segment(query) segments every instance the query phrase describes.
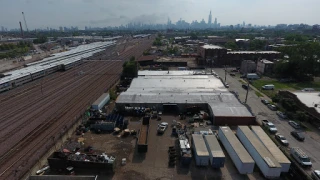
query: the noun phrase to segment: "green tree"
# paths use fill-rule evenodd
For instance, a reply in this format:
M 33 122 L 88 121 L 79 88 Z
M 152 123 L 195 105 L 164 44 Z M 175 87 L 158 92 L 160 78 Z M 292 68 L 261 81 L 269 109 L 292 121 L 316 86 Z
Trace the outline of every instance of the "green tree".
M 230 41 L 225 44 L 225 48 L 235 50 L 239 49 L 238 48 L 238 46 L 234 41 Z

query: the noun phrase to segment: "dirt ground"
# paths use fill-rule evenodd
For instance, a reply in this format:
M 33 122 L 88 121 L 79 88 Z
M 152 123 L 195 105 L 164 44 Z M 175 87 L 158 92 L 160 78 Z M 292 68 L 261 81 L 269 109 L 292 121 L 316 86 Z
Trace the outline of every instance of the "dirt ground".
M 130 136 L 122 138 L 117 135 L 109 134 L 96 134 L 92 132 L 88 132 L 84 134 L 85 142 L 84 140 L 85 145 L 82 147 L 87 147 L 88 145 L 93 146 L 96 153 L 103 152 L 109 155 L 114 155 L 117 159 L 115 174 L 99 174 L 98 179 L 101 180 L 109 179 L 120 180 L 169 180 L 182 179 L 187 180 L 232 179 L 236 180 L 241 179 L 263 179 L 258 171 L 250 175 L 240 175 L 225 151 L 226 158 L 225 167 L 218 169 L 214 169 L 210 167 L 195 167 L 194 159 L 188 168 L 180 165 L 178 159 L 174 167 L 170 167 L 168 164 L 169 159 L 168 154 L 168 150 L 169 146 L 177 146 L 178 144 L 177 138 L 170 135 L 172 130 L 171 125 L 173 119 L 178 119 L 178 117 L 171 115 L 163 115 L 161 122 L 153 119 L 150 120 L 150 128 L 148 138 L 148 153 L 138 153 L 135 145 L 137 140 L 134 136 Z M 156 131 L 157 129 L 157 124 L 162 122 L 168 122 L 169 126 L 163 135 L 157 135 Z M 132 118 L 129 124 L 128 128 L 138 130 L 141 122 L 138 118 Z M 123 166 L 121 164 L 121 159 L 126 157 L 127 164 Z M 73 135 L 72 141 L 76 141 L 80 136 Z M 88 174 L 86 173 L 76 171 L 76 174 Z M 184 119 L 179 122 L 187 124 Z

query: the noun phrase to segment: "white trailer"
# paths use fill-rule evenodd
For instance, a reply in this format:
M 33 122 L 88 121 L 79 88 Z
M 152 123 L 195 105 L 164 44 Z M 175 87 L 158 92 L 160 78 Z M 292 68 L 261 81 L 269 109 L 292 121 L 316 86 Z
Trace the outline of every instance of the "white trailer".
M 104 93 L 91 105 L 92 109 L 99 110 L 109 102 L 110 98 L 110 97 L 109 93 Z
M 219 168 L 224 167 L 225 160 L 225 156 L 221 147 L 215 135 L 205 135 L 204 138 L 209 154 L 210 159 L 210 163 L 213 168 Z
M 249 128 L 248 126 L 238 126 L 238 128 L 236 134 L 244 146 L 248 151 L 255 161 L 265 178 L 279 178 L 281 173 L 281 166 L 277 161 L 261 142 L 254 134 Z
M 281 166 L 281 172 L 288 172 L 290 168 L 291 162 L 270 138 L 264 131 L 260 126 L 251 126 L 251 128 L 253 132 L 269 151 L 271 153 Z
M 224 147 L 227 151 L 233 162 L 238 170 L 240 174 L 244 174 L 253 173 L 255 163 L 254 161 L 247 151 L 243 146 L 229 127 L 225 126 L 221 126 L 219 129 L 218 136 Z
M 208 151 L 202 135 L 200 134 L 192 134 L 192 145 L 194 153 L 195 161 L 196 159 L 196 165 L 199 166 L 208 166 L 209 164 L 209 153 Z

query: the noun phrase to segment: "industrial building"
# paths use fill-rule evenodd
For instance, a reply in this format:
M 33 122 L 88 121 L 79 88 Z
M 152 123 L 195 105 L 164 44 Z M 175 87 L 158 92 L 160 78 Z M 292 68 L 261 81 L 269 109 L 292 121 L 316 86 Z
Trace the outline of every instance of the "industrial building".
M 116 101 L 116 106 L 119 111 L 124 111 L 126 107 L 139 107 L 154 108 L 165 113 L 187 113 L 187 109 L 191 107 L 197 107 L 208 112 L 212 122 L 216 125 L 251 125 L 255 124 L 255 118 L 249 110 L 236 98 L 234 94 L 228 91 L 224 86 L 220 79 L 211 74 L 207 74 L 202 71 L 138 71 L 138 77 L 133 80 L 130 87 L 126 92 L 122 92 L 118 97 Z
M 241 62 L 241 66 L 240 71 L 242 74 L 253 73 L 257 72 L 256 71 L 257 66 L 255 62 L 251 60 L 245 60 Z
M 257 73 L 262 74 L 269 74 L 273 73 L 274 63 L 268 60 L 264 59 L 263 60 L 259 60 L 257 63 Z

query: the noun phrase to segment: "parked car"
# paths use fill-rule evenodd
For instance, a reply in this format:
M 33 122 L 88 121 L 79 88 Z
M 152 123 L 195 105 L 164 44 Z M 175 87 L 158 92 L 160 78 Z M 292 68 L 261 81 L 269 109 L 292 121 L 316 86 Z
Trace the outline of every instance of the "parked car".
M 163 134 L 167 128 L 168 127 L 168 123 L 166 122 L 161 122 L 163 123 L 159 124 L 158 125 L 157 133 L 159 134 Z
M 277 106 L 276 106 L 272 104 L 268 104 L 267 106 L 270 110 L 275 111 L 277 110 Z
M 277 129 L 273 123 L 268 121 L 269 120 L 262 120 L 262 123 L 265 128 L 267 128 L 270 133 L 275 133 L 273 134 L 277 133 Z
M 230 76 L 235 76 L 235 73 L 230 73 Z
M 238 72 L 238 70 L 236 69 L 232 69 L 231 72 Z
M 226 88 L 229 88 L 229 84 L 227 83 L 224 84 Z
M 303 133 L 298 131 L 292 131 L 291 134 L 292 136 L 296 138 L 296 139 L 300 141 L 304 141 L 305 139 L 305 137 Z
M 275 135 L 275 139 L 279 141 L 282 145 L 286 146 L 290 145 L 289 144 L 286 138 L 282 135 L 278 133 Z
M 243 83 L 242 88 L 246 89 L 244 90 L 250 89 L 250 87 L 248 85 L 244 84 Z
M 261 102 L 266 105 L 270 104 L 270 102 L 268 100 L 262 99 Z
M 301 129 L 301 127 L 297 122 L 293 121 L 288 121 L 289 124 L 296 129 Z
M 297 147 L 293 147 L 290 149 L 290 153 L 299 164 L 304 167 L 312 167 L 312 163 L 310 159 L 303 150 Z
M 287 116 L 284 112 L 278 111 L 276 113 L 279 117 L 283 119 L 287 119 Z
M 312 178 L 315 180 L 320 180 L 320 170 L 313 170 L 311 174 Z
M 240 78 L 246 78 L 246 75 L 241 75 Z

